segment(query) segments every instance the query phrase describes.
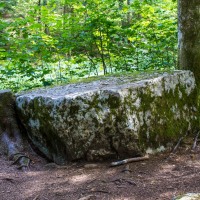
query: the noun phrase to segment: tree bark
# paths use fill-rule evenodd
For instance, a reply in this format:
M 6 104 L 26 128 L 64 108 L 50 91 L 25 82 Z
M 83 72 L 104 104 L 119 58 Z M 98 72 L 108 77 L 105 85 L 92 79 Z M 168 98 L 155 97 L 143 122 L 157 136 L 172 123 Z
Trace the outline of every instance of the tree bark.
M 7 154 L 10 160 L 13 160 L 13 164 L 17 164 L 19 169 L 23 169 L 24 170 L 28 168 L 30 163 L 30 160 L 28 156 L 27 156 L 23 153 L 24 149 L 23 141 L 21 133 L 19 128 L 15 110 L 15 103 L 14 98 L 10 90 L 3 90 L 1 91 L 0 92 L 0 140 L 1 138 L 0 143 L 1 151 L 2 151 Z
M 200 1 L 198 0 L 179 0 L 178 3 L 178 51 L 179 49 L 178 67 L 179 69 L 190 70 L 193 72 L 196 79 L 196 82 L 199 89 L 200 87 Z

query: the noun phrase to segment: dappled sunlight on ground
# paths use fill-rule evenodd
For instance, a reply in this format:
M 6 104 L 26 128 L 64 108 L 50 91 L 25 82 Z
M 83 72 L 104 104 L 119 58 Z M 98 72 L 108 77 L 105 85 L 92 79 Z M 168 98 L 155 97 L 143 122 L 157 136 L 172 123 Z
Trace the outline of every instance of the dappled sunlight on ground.
M 75 185 L 83 183 L 89 180 L 90 182 L 92 180 L 89 175 L 81 174 L 82 175 L 71 176 L 73 177 L 69 178 L 69 182 L 73 184 L 77 184 Z
M 189 192 L 200 192 L 200 157 L 199 153 L 193 154 L 189 152 L 184 153 L 178 153 L 170 157 L 168 153 L 152 156 L 147 161 L 130 163 L 128 164 L 129 168 L 128 172 L 123 170 L 128 166 L 124 165 L 116 167 L 109 167 L 110 163 L 108 162 L 99 163 L 93 168 L 86 168 L 84 162 L 72 163 L 66 166 L 60 166 L 54 165 L 49 168 L 47 161 L 41 158 L 33 164 L 30 170 L 26 172 L 21 172 L 16 169 L 15 166 L 11 166 L 9 161 L 5 157 L 0 156 L 1 163 L 0 170 L 0 193 L 2 197 L 0 199 L 13 200 L 66 200 L 135 200 L 170 200 L 174 197 Z

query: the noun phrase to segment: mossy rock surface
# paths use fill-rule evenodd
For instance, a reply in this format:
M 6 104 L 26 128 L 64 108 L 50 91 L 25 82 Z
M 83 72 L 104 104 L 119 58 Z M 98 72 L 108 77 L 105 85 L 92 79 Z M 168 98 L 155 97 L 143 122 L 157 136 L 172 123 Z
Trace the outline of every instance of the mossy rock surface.
M 92 81 L 87 83 L 77 83 L 45 89 L 41 89 L 17 95 L 16 102 L 19 116 L 32 142 L 49 158 L 60 164 L 73 160 L 81 159 L 96 160 L 111 158 L 125 158 L 143 154 L 145 151 L 162 150 L 176 140 L 187 131 L 195 129 L 198 125 L 197 90 L 193 74 L 189 71 L 174 71 L 172 72 L 166 72 L 142 73 L 135 76 L 129 75 L 125 75 L 114 77 L 105 77 L 101 80 Z

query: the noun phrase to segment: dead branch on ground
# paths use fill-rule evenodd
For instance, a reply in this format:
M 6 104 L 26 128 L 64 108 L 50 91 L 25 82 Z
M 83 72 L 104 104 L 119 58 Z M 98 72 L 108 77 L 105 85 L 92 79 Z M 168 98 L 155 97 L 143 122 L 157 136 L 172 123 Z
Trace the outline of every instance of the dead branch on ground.
M 149 156 L 147 155 L 143 157 L 137 157 L 125 159 L 120 161 L 112 162 L 110 166 L 112 167 L 121 165 L 133 162 L 136 162 L 145 160 L 149 159 Z

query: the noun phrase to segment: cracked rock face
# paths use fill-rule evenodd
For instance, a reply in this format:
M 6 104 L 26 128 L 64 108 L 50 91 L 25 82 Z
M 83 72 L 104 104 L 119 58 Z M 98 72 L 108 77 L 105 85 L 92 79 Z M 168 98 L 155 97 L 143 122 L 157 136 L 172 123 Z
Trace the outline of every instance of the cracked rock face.
M 135 76 L 108 77 L 101 80 L 93 81 L 89 83 L 80 83 L 46 89 L 41 89 L 18 95 L 16 99 L 16 103 L 19 116 L 32 142 L 49 158 L 59 164 L 65 163 L 68 161 L 80 159 L 97 160 L 112 158 L 125 158 L 140 155 L 147 151 L 163 150 L 172 142 L 176 140 L 187 131 L 195 129 L 198 125 L 197 100 L 197 93 L 195 81 L 192 72 L 188 71 L 176 71 L 172 72 L 145 73 Z

